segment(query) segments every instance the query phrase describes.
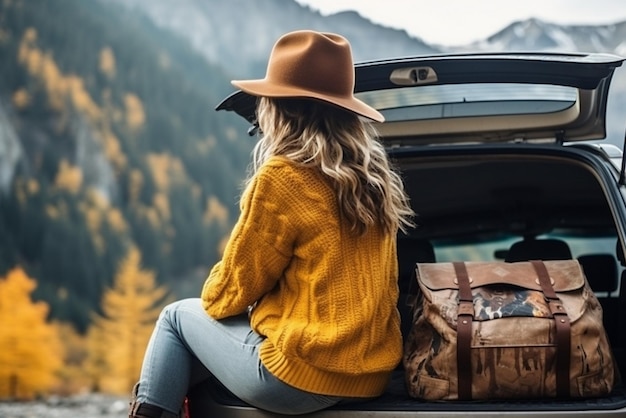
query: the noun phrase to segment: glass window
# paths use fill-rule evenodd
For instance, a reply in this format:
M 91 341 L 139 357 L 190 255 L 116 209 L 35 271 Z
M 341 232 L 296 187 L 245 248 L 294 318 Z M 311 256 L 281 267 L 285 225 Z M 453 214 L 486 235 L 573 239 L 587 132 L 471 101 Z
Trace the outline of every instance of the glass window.
M 578 96 L 577 88 L 563 86 L 502 83 L 477 83 L 469 84 L 434 85 L 406 87 L 356 93 L 357 97 L 380 111 L 388 121 L 393 121 L 490 115 L 530 114 L 549 113 L 564 110 L 576 103 Z

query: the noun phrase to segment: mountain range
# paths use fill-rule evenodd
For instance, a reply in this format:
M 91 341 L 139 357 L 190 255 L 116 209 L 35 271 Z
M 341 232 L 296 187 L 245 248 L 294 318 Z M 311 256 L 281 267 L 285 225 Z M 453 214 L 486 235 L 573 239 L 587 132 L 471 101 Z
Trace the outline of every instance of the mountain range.
M 215 105 L 234 90 L 228 80 L 263 76 L 270 48 L 281 34 L 298 28 L 341 33 L 351 41 L 355 61 L 449 52 L 486 51 L 584 51 L 626 55 L 626 22 L 597 26 L 564 26 L 533 19 L 515 22 L 481 42 L 454 46 L 431 45 L 403 31 L 379 25 L 351 11 L 327 16 L 291 0 L 7 0 L 0 2 L 0 212 L 0 275 L 19 263 L 39 284 L 35 297 L 48 301 L 53 317 L 73 322 L 81 331 L 86 328 L 105 288 L 110 286 L 120 260 L 131 246 L 140 249 L 143 266 L 156 274 L 159 282 L 170 286 L 177 296 L 196 295 L 208 269 L 219 259 L 221 249 L 238 214 L 238 198 L 253 143 L 246 133 L 247 123 L 228 112 L 214 113 Z M 626 105 L 626 70 L 620 67 L 614 79 L 614 91 L 609 99 L 609 142 L 622 146 Z
M 538 19 L 529 19 L 524 21 L 514 22 L 495 34 L 480 42 L 470 44 L 462 49 L 505 51 L 559 51 L 582 52 L 596 52 L 611 53 L 622 56 L 626 56 L 626 21 L 607 25 L 560 25 L 542 21 Z
M 406 31 L 394 29 L 377 24 L 353 11 L 346 11 L 326 16 L 293 0 L 183 0 L 114 0 L 133 10 L 146 14 L 159 26 L 172 31 L 189 41 L 194 48 L 211 62 L 220 63 L 229 70 L 232 77 L 245 77 L 259 74 L 259 64 L 264 64 L 275 40 L 282 34 L 289 31 L 303 28 L 341 33 L 351 41 L 355 61 L 413 55 L 417 55 L 451 51 L 520 51 L 527 50 L 540 51 L 553 50 L 585 52 L 603 52 L 626 55 L 626 21 L 609 25 L 590 26 L 572 25 L 558 25 L 536 19 L 514 22 L 483 41 L 453 47 L 427 44 L 423 40 L 409 35 Z

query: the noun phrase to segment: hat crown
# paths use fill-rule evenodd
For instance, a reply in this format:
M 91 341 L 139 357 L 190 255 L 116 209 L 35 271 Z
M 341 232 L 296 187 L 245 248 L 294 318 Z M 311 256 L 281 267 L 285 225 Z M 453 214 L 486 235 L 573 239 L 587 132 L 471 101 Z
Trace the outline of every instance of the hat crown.
M 302 98 L 319 100 L 339 107 L 374 121 L 383 122 L 385 117 L 375 109 L 354 96 L 355 75 L 350 44 L 343 36 L 330 33 L 323 33 L 307 30 L 286 33 L 275 44 L 270 55 L 265 78 L 253 80 L 232 80 L 231 83 L 246 93 L 256 96 L 278 98 Z
M 268 81 L 278 84 L 333 96 L 351 97 L 354 87 L 354 72 L 350 46 L 349 42 L 344 38 L 335 34 L 306 31 L 296 31 L 283 36 L 275 44 L 269 59 L 266 76 Z

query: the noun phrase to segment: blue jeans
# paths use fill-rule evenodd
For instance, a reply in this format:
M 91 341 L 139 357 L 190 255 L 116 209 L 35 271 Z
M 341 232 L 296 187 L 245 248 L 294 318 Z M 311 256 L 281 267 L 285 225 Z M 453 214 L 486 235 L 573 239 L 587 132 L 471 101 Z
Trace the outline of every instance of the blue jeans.
M 155 405 L 173 413 L 179 412 L 188 388 L 208 378 L 211 374 L 240 399 L 256 407 L 282 414 L 300 414 L 320 410 L 338 403 L 342 398 L 309 393 L 283 383 L 266 370 L 258 355 L 258 349 L 264 338 L 252 331 L 246 315 L 219 320 L 212 319 L 203 309 L 199 298 L 181 300 L 165 307 L 161 313 L 146 350 L 139 383 L 137 402 Z

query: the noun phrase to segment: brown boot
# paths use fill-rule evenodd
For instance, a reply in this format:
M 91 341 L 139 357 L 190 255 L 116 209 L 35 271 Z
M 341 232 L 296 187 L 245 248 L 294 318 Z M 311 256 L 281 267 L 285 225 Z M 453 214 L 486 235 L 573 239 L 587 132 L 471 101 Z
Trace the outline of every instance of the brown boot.
M 134 385 L 131 398 L 129 413 L 129 418 L 180 418 L 184 416 L 179 414 L 174 414 L 161 408 L 157 406 L 145 403 L 137 403 L 137 394 L 139 383 Z

